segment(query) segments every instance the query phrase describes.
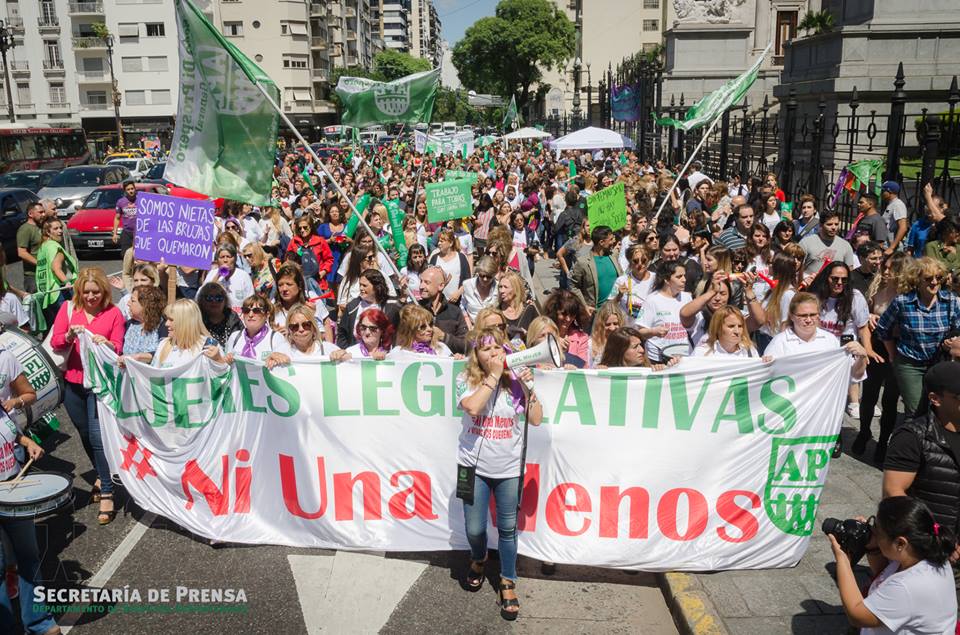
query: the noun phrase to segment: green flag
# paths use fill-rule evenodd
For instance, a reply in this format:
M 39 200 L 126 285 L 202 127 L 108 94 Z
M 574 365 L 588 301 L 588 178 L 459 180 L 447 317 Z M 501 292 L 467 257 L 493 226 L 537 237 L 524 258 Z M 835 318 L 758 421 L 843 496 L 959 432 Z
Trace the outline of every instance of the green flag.
M 273 106 L 257 87 L 262 85 L 275 105 L 279 100 L 279 92 L 272 80 L 214 27 L 190 0 L 174 0 L 179 33 L 180 86 L 176 126 L 164 176 L 176 184 L 210 196 L 233 199 L 256 205 L 269 205 L 275 147 L 279 116 Z
M 569 160 L 569 165 L 568 169 L 570 178 L 577 176 L 576 162 L 572 159 Z
M 756 79 L 762 62 L 773 45 L 769 44 L 751 67 L 738 77 L 727 82 L 718 89 L 705 96 L 688 109 L 682 121 L 668 117 L 658 118 L 653 115 L 656 124 L 680 129 L 686 132 L 710 123 L 720 115 L 733 104 L 740 101 L 752 85 Z
M 301 175 L 306 185 L 315 196 L 317 195 L 316 190 L 306 169 L 305 166 L 302 170 Z
M 505 113 L 501 128 L 508 129 L 518 118 L 518 111 L 516 103 L 515 95 L 511 95 L 511 100 Z
M 392 123 L 406 123 L 413 124 L 430 121 L 439 84 L 440 67 L 428 71 L 412 74 L 390 82 L 379 82 L 365 78 L 341 77 L 338 82 L 336 91 L 341 100 L 344 110 L 341 120 L 343 124 L 361 127 L 377 124 Z

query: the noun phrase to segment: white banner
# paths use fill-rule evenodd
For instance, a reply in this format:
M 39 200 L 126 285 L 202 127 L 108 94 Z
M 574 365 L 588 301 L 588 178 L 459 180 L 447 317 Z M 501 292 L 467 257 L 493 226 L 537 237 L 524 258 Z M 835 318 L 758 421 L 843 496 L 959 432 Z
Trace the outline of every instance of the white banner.
M 202 357 L 181 367 L 161 370 L 134 363 L 119 371 L 112 351 L 83 339 L 86 378 L 100 398 L 100 417 L 108 460 L 138 504 L 203 536 L 226 541 L 344 549 L 413 551 L 466 549 L 461 502 L 454 497 L 458 438 L 463 419 L 455 403 L 456 375 L 463 363 L 444 360 L 296 364 L 270 371 L 260 363 L 239 361 L 232 367 L 218 367 Z M 667 374 L 644 370 L 536 372 L 534 384 L 545 408 L 545 423 L 530 430 L 519 537 L 519 553 L 552 562 L 656 570 L 712 570 L 793 566 L 805 552 L 840 423 L 849 375 L 849 357 L 841 351 L 786 358 L 775 362 L 685 359 Z

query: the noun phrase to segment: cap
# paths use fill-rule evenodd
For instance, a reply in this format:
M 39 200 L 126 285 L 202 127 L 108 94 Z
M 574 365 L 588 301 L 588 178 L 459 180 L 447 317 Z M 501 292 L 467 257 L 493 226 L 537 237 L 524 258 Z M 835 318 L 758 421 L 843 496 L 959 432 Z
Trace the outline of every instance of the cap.
M 899 194 L 901 190 L 900 186 L 897 182 L 893 181 L 885 181 L 881 187 L 882 191 L 886 192 L 890 192 L 895 194 Z
M 946 391 L 960 396 L 960 362 L 952 361 L 938 362 L 925 373 L 923 378 L 924 394 L 931 392 L 941 394 Z

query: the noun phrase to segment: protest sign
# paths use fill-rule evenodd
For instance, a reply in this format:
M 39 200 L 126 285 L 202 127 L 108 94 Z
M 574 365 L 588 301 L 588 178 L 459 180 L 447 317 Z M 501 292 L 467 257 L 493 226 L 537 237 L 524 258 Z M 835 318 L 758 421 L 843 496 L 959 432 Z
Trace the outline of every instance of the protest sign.
M 204 269 L 208 269 L 213 259 L 215 234 L 214 225 L 215 207 L 213 201 L 175 197 L 150 193 L 139 193 L 137 197 L 137 210 L 134 249 L 135 258 L 153 262 L 164 260 L 166 264 Z
M 426 184 L 426 202 L 429 222 L 442 222 L 453 219 L 463 218 L 472 215 L 472 196 L 471 189 L 475 181 L 469 180 L 457 180 Z
M 114 352 L 83 334 L 80 345 L 86 379 L 97 397 L 106 458 L 138 505 L 205 537 L 230 542 L 344 549 L 411 551 L 466 549 L 461 501 L 455 497 L 458 437 L 464 425 L 487 425 L 467 417 L 457 408 L 458 378 L 463 362 L 429 356 L 383 361 L 355 360 L 339 364 L 299 362 L 269 370 L 260 362 L 238 358 L 232 366 L 220 366 L 203 356 L 166 370 L 130 361 L 119 370 Z M 657 570 L 715 570 L 795 566 L 807 548 L 841 422 L 849 375 L 849 356 L 840 350 L 777 359 L 767 364 L 758 359 L 685 358 L 667 374 L 638 368 L 601 371 L 535 371 L 534 382 L 546 415 L 542 426 L 530 427 L 524 490 L 519 515 L 519 553 L 542 560 L 572 564 Z M 520 435 L 522 424 L 505 427 L 496 422 L 490 435 Z
M 476 172 L 452 169 L 447 169 L 444 174 L 444 178 L 446 182 L 457 180 L 470 179 L 476 182 L 477 176 Z
M 626 223 L 627 206 L 626 205 L 625 190 L 623 182 L 619 182 L 587 197 L 588 217 L 591 228 L 606 226 L 615 231 L 624 227 Z

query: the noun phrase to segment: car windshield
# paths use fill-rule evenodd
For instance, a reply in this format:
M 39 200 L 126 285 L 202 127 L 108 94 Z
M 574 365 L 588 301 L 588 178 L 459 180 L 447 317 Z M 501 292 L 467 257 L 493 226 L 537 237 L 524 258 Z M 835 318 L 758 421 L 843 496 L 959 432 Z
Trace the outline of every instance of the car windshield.
M 102 185 L 103 171 L 98 168 L 80 168 L 78 169 L 68 169 L 61 172 L 52 179 L 47 187 L 53 188 L 74 187 L 95 186 Z
M 148 179 L 158 179 L 163 178 L 165 167 L 165 163 L 158 163 L 150 168 L 146 173 L 145 178 Z
M 0 176 L 0 187 L 7 188 L 23 188 L 35 190 L 38 186 L 43 177 L 43 173 L 33 173 L 21 172 L 19 173 L 10 173 Z
M 122 188 L 112 188 L 110 189 L 102 189 L 94 190 L 87 198 L 84 202 L 82 208 L 85 209 L 110 209 L 115 208 L 117 202 L 123 194 Z
M 139 160 L 135 159 L 116 159 L 109 162 L 112 165 L 119 165 L 125 167 L 129 170 L 133 171 L 138 169 Z

